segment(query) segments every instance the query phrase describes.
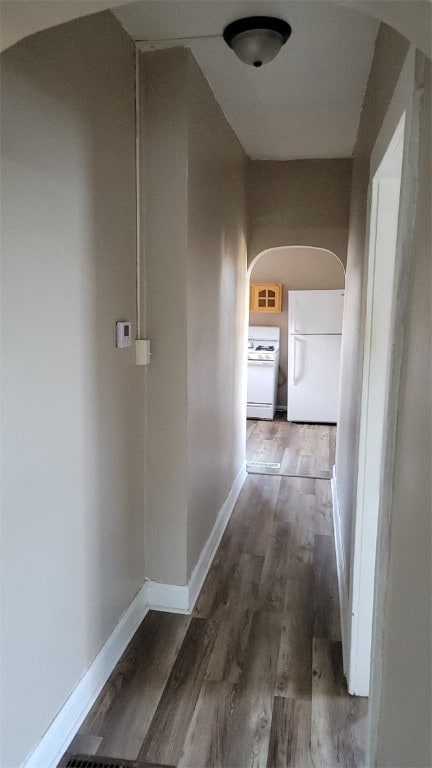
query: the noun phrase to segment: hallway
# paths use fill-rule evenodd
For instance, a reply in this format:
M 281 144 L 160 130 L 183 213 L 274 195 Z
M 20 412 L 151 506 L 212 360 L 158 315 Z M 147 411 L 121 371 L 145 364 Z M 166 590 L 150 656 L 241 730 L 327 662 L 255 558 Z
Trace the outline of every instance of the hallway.
M 342 670 L 339 613 L 329 480 L 250 473 L 243 488 L 196 605 L 192 617 L 152 611 L 146 617 L 70 747 L 70 752 L 139 761 L 138 765 L 235 768 L 289 766 L 323 768 L 363 766 L 367 701 L 347 696 Z M 304 458 L 314 438 L 322 445 L 334 427 L 287 424 L 310 441 L 294 448 Z M 268 454 L 277 449 L 280 424 L 249 422 L 249 433 L 255 427 L 266 434 Z M 302 458 L 304 473 L 311 472 Z
M 37 4 L 2 2 L 1 174 L 2 218 L 2 394 L 1 575 L 2 589 L 0 766 L 56 768 L 80 726 L 75 753 L 124 755 L 126 761 L 225 765 L 361 765 L 365 748 L 368 766 L 431 767 L 431 379 L 431 3 L 420 0 L 285 2 L 148 0 Z M 309 290 L 314 271 L 305 248 L 336 255 L 346 274 L 336 457 L 329 436 L 318 444 L 322 454 L 306 446 L 312 432 L 277 420 L 271 439 L 250 424 L 248 478 L 238 499 L 245 476 L 245 398 L 248 283 L 265 252 L 298 248 L 298 283 L 255 272 L 288 290 Z M 402 120 L 405 134 L 396 244 L 397 266 L 392 295 L 392 329 L 383 432 L 385 461 L 380 483 L 378 541 L 362 535 L 369 522 L 360 505 L 362 419 L 367 365 L 384 306 L 370 314 L 372 187 Z M 224 41 L 226 25 L 249 14 L 273 13 L 290 25 L 293 34 L 268 67 L 247 67 Z M 347 698 L 342 682 L 328 486 L 332 463 L 338 572 L 350 690 L 368 694 L 369 734 L 364 739 L 364 703 Z M 191 611 L 236 499 L 238 503 L 193 617 L 151 611 Z M 374 627 L 369 665 L 369 632 L 356 605 L 366 583 L 377 598 L 365 604 Z M 129 347 L 116 347 L 118 321 L 132 323 Z M 357 556 L 359 541 L 362 553 L 378 552 L 374 576 Z M 283 443 L 298 431 L 305 440 L 301 451 Z M 287 403 L 282 375 L 279 403 Z M 255 321 L 273 325 L 272 313 Z M 280 340 L 280 362 L 289 344 Z

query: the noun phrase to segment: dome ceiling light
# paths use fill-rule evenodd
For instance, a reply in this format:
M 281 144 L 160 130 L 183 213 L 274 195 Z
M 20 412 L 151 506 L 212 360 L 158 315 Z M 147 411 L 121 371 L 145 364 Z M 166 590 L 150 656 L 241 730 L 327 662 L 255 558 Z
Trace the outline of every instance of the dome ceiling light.
M 276 56 L 291 34 L 291 26 L 286 22 L 277 18 L 262 16 L 256 16 L 240 19 L 229 24 L 223 31 L 224 40 L 242 62 L 255 67 L 259 67 L 273 60 Z

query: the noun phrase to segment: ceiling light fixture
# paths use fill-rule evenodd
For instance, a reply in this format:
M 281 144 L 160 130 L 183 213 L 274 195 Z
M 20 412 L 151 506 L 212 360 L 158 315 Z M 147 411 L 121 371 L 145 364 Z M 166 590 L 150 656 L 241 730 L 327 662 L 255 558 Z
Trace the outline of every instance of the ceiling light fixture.
M 229 24 L 223 31 L 224 40 L 242 62 L 255 67 L 259 67 L 273 60 L 276 56 L 291 34 L 291 26 L 286 22 L 277 18 L 262 16 L 256 16 L 237 20 Z

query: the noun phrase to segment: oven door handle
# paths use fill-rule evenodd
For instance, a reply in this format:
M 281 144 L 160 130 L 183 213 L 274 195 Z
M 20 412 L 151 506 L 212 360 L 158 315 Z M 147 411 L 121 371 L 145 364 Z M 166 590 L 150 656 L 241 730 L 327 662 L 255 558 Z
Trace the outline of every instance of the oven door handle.
M 248 360 L 248 365 L 268 366 L 273 366 L 275 362 L 271 361 L 266 361 L 252 360 Z

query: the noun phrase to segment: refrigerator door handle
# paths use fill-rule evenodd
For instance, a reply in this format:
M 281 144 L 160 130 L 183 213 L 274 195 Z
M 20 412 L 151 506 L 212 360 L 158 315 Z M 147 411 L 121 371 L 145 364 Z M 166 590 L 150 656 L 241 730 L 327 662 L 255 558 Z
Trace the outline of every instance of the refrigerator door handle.
M 296 351 L 298 340 L 299 342 L 298 336 L 294 335 L 293 340 L 293 375 L 292 379 L 294 387 L 297 383 L 296 370 L 296 359 L 297 361 Z

